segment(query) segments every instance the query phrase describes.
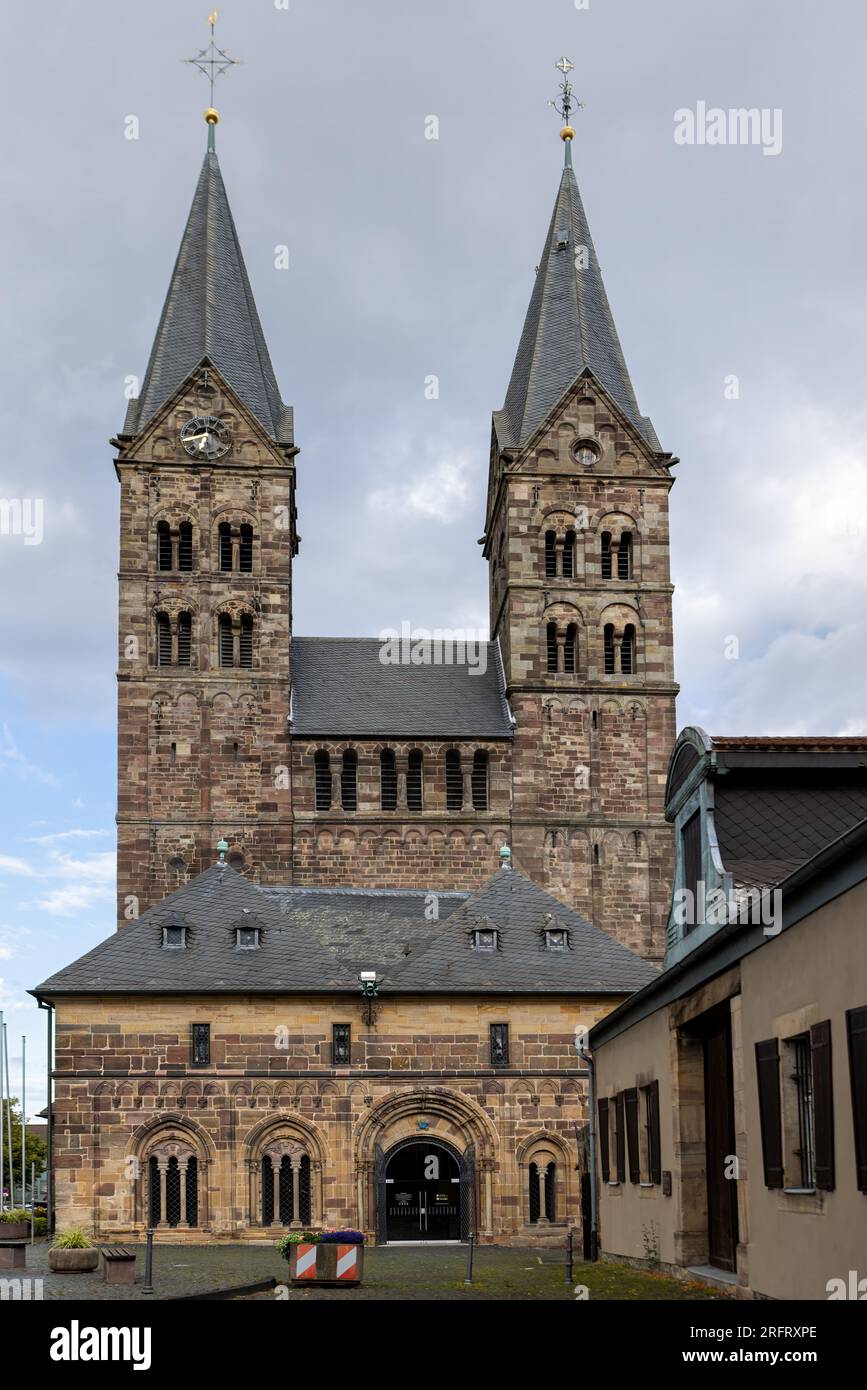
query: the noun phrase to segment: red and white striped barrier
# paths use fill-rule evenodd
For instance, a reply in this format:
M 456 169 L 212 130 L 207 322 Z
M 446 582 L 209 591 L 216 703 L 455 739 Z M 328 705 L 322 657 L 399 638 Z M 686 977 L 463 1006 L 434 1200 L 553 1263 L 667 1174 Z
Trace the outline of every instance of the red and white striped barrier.
M 336 1277 L 339 1279 L 358 1280 L 358 1245 L 338 1245 L 337 1250 Z
M 315 1279 L 317 1268 L 317 1244 L 299 1245 L 295 1271 L 295 1278 Z

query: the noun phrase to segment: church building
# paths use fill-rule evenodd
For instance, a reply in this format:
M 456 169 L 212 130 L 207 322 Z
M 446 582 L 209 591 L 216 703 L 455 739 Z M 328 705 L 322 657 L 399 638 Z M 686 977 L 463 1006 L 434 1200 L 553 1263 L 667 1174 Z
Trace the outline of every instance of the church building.
M 675 728 L 668 506 L 674 460 L 640 412 L 613 321 L 571 160 L 570 87 L 564 80 L 563 168 L 503 407 L 493 415 L 483 553 L 489 572 L 490 638 L 472 660 L 468 649 L 390 660 L 381 640 L 293 634 L 293 560 L 298 551 L 295 418 L 276 381 L 217 158 L 215 110 L 207 111 L 208 145 L 142 385 L 113 444 L 120 491 L 118 682 L 118 933 L 32 991 L 56 1013 L 54 1164 L 58 1226 L 80 1222 L 101 1235 L 133 1236 L 151 1222 L 162 1238 L 267 1239 L 272 1231 L 307 1224 L 358 1225 L 376 1240 L 479 1238 L 533 1244 L 580 1220 L 581 1130 L 588 1116 L 588 1075 L 575 1038 L 653 977 L 664 950 L 674 846 L 663 797 Z

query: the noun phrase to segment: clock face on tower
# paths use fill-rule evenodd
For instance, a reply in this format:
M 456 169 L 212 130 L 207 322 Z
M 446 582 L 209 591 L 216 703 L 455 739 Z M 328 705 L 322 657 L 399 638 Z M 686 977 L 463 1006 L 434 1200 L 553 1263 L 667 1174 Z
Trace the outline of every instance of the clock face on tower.
M 189 456 L 211 459 L 222 457 L 228 452 L 231 444 L 231 432 L 221 419 L 217 417 L 209 415 L 195 417 L 187 422 L 180 431 L 180 440 Z

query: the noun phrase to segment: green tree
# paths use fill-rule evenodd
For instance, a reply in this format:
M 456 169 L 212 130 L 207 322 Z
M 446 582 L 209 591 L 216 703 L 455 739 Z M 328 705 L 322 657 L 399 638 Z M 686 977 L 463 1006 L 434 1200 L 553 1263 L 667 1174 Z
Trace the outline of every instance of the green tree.
M 21 1111 L 17 1097 L 12 1097 L 11 1101 L 3 1100 L 0 1115 L 2 1126 L 0 1137 L 2 1141 L 4 1161 L 4 1199 L 8 1201 L 10 1195 L 10 1175 L 7 1113 L 11 1113 L 12 1133 L 12 1172 L 14 1179 L 14 1203 L 20 1201 L 21 1185 Z M 38 1180 L 46 1168 L 47 1152 L 47 1144 L 40 1138 L 27 1134 L 26 1139 L 25 1159 L 26 1169 L 26 1183 L 28 1198 L 30 1191 L 31 1163 L 35 1164 L 35 1175 Z

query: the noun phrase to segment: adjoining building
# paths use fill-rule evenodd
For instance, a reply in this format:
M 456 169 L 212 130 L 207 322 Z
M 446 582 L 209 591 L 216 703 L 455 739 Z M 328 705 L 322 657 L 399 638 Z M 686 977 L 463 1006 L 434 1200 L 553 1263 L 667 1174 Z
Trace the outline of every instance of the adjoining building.
M 461 1240 L 472 1230 L 484 1242 L 562 1245 L 567 1227 L 581 1223 L 577 1135 L 587 1116 L 587 1074 L 575 1038 L 655 973 L 654 968 L 526 879 L 506 865 L 476 894 L 256 886 L 220 863 L 35 989 L 56 1015 L 54 1138 L 57 1225 L 81 1224 L 102 1238 L 139 1236 L 150 1223 L 167 1240 L 267 1241 L 282 1230 L 321 1224 L 358 1227 L 379 1242 Z
M 854 738 L 711 738 L 698 728 L 683 730 L 672 755 L 666 812 L 675 827 L 676 869 L 663 972 L 591 1030 L 597 1094 L 600 1247 L 605 1257 L 655 1264 L 730 1284 L 742 1296 L 807 1299 L 849 1296 L 867 1274 L 867 742 Z

